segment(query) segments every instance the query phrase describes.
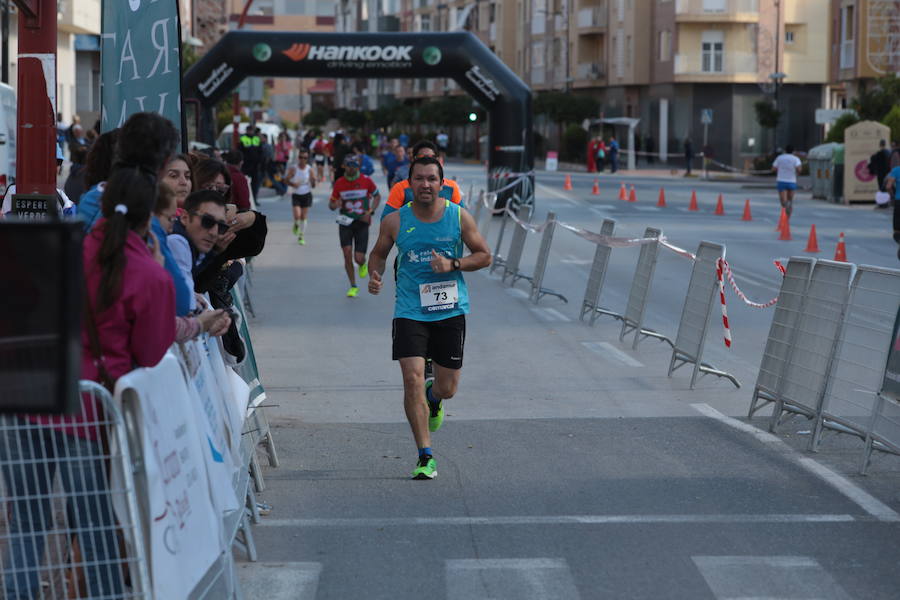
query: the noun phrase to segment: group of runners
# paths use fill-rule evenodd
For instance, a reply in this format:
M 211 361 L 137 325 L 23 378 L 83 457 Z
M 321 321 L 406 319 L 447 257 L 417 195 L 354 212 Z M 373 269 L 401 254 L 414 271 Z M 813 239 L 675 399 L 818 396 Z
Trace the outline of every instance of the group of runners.
M 380 214 L 381 223 L 374 247 L 369 254 L 369 230 L 381 203 L 381 196 L 374 181 L 360 171 L 361 160 L 358 154 L 350 153 L 342 158 L 342 173 L 333 181 L 328 203 L 329 209 L 337 212 L 338 236 L 349 286 L 345 296 L 353 298 L 360 294 L 357 279 L 368 279 L 368 291 L 375 296 L 383 289 L 388 254 L 395 245 L 398 254 L 392 268 L 396 287 L 392 337 L 392 356 L 400 365 L 404 388 L 404 408 L 418 451 L 412 479 L 431 479 L 438 475 L 430 435 L 441 427 L 445 413 L 443 402 L 456 394 L 462 368 L 469 298 L 462 272 L 482 269 L 491 263 L 491 253 L 472 216 L 466 211 L 458 183 L 445 177 L 437 146 L 428 140 L 413 145 L 408 177 L 392 186 Z M 314 187 L 320 179 L 310 163 L 310 152 L 301 149 L 294 164 L 287 167 L 285 179 L 291 189 L 294 224 L 293 233 L 303 246 Z

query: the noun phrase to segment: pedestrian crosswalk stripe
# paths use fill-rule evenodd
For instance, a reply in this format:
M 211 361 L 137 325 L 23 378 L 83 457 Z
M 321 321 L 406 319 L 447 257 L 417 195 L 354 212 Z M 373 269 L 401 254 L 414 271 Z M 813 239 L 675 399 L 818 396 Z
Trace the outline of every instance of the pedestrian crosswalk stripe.
M 491 558 L 489 559 L 465 559 L 447 560 L 445 564 L 446 570 L 447 600 L 579 600 L 579 595 L 567 563 L 564 559 L 552 558 Z
M 241 564 L 238 569 L 238 576 L 244 598 L 264 598 L 268 600 L 315 600 L 317 594 L 318 584 L 322 569 L 322 564 L 318 562 L 255 562 Z
M 731 600 L 757 598 L 769 600 L 802 600 L 814 598 L 818 600 L 850 600 L 849 596 L 814 558 L 803 556 L 693 556 L 692 559 L 712 592 L 718 600 Z

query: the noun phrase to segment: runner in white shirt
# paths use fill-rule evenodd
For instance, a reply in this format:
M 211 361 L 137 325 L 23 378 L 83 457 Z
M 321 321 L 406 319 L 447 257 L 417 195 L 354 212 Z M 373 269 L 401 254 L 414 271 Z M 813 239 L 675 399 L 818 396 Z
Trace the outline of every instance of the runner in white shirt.
M 305 245 L 304 237 L 309 209 L 312 203 L 312 190 L 315 186 L 316 180 L 312 168 L 309 164 L 309 150 L 301 149 L 298 153 L 297 162 L 289 167 L 285 178 L 290 186 L 294 220 L 293 233 L 298 239 L 298 244 Z
M 797 176 L 801 168 L 801 160 L 797 157 L 793 155 L 793 146 L 787 145 L 784 153 L 778 156 L 773 163 L 772 170 L 777 171 L 777 188 L 781 205 L 784 209 L 789 219 L 792 212 L 792 204 L 794 193 L 797 188 Z

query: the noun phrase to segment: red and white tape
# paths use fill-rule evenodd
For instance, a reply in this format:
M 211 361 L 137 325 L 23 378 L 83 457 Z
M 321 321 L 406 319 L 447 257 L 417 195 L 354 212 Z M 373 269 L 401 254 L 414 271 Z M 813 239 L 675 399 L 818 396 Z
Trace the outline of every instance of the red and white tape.
M 724 330 L 724 342 L 726 347 L 730 349 L 732 342 L 732 337 L 728 319 L 724 287 L 723 274 L 723 265 L 727 264 L 724 258 L 719 258 L 716 263 L 717 275 Z

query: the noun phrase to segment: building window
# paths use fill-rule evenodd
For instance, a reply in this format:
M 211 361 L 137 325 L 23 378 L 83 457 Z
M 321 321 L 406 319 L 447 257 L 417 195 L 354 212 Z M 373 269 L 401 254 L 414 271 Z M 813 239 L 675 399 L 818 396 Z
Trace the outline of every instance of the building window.
M 795 40 L 795 32 L 793 31 L 786 31 L 785 34 L 785 43 L 788 44 L 794 44 Z
M 855 60 L 855 19 L 854 6 L 847 6 L 842 8 L 841 28 L 840 37 L 841 41 L 840 54 L 840 69 L 853 68 Z
M 658 60 L 661 62 L 665 62 L 671 60 L 671 40 L 672 38 L 670 30 L 658 31 Z
M 703 0 L 703 12 L 726 12 L 726 0 Z
M 701 71 L 707 73 L 719 73 L 723 72 L 723 61 L 724 39 L 723 31 L 704 31 L 701 40 Z
M 631 67 L 633 48 L 632 40 L 632 36 L 628 35 L 630 36 L 626 36 L 625 55 L 625 66 L 630 68 Z

